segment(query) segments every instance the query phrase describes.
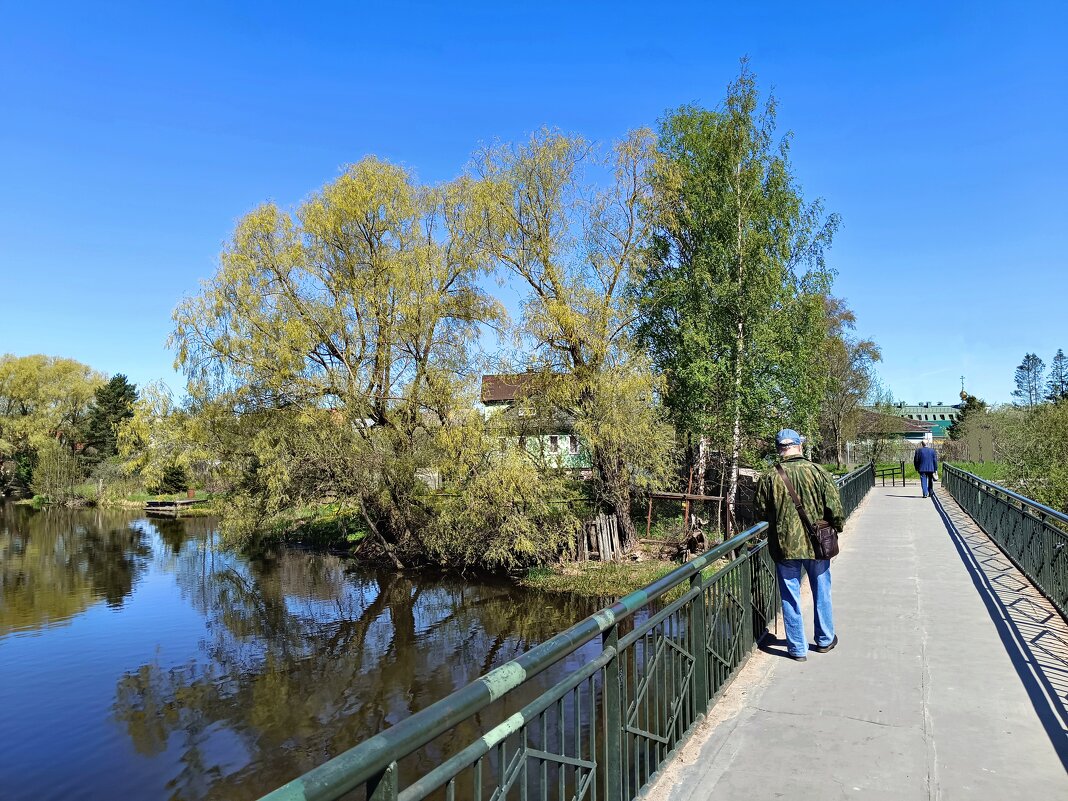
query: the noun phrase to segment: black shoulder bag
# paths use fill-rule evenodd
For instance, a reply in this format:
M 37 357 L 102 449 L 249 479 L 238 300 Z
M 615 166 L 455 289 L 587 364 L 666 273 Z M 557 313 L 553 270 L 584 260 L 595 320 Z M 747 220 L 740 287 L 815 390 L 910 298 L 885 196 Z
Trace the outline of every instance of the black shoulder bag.
M 810 538 L 816 559 L 828 560 L 838 555 L 840 551 L 838 539 L 839 532 L 827 521 L 821 519 L 813 526 L 805 512 L 795 489 L 781 465 L 776 465 L 776 469 L 783 481 L 792 499 L 801 521 Z

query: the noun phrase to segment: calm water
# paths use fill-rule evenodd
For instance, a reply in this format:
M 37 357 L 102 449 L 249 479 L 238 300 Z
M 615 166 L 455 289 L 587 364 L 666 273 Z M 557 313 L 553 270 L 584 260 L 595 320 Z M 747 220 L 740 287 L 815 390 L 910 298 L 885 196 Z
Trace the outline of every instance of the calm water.
M 213 519 L 149 520 L 125 513 L 3 506 L 0 516 L 0 799 L 253 799 L 430 703 L 595 610 L 600 604 L 523 591 L 504 583 L 370 572 L 334 557 L 292 551 L 269 561 L 251 561 L 219 549 Z

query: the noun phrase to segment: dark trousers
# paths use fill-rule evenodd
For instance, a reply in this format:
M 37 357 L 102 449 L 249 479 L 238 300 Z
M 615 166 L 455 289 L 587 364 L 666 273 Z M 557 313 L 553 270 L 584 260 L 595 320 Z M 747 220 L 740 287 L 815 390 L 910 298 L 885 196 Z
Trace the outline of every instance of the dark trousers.
M 935 473 L 931 472 L 920 472 L 920 479 L 922 492 L 925 497 L 929 495 L 933 494 L 934 489 Z

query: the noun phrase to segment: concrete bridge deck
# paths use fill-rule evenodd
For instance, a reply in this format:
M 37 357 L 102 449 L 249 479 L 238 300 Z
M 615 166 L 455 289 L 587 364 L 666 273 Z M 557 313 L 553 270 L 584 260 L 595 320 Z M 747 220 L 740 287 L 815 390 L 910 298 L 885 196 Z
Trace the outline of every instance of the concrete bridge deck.
M 939 485 L 936 502 L 921 498 L 918 485 L 903 488 L 875 487 L 848 523 L 840 556 L 832 566 L 834 610 L 840 645 L 828 654 L 811 653 L 805 664 L 786 659 L 783 639 L 767 644 L 753 657 L 648 794 L 653 801 L 857 799 L 1068 799 L 1068 625 Z

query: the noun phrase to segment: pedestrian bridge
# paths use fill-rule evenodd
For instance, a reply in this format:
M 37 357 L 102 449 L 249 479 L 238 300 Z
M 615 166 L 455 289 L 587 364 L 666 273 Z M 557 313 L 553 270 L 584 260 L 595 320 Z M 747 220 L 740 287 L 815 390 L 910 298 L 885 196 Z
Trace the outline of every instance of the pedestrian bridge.
M 921 498 L 919 486 L 876 487 L 870 465 L 839 481 L 849 518 L 832 574 L 838 648 L 799 663 L 785 657 L 773 569 L 759 524 L 458 691 L 279 789 L 270 799 L 366 798 L 370 801 L 549 799 L 700 801 L 707 799 L 947 799 L 1068 798 L 1068 518 L 950 467 L 933 500 Z

